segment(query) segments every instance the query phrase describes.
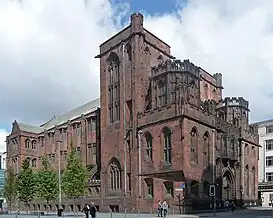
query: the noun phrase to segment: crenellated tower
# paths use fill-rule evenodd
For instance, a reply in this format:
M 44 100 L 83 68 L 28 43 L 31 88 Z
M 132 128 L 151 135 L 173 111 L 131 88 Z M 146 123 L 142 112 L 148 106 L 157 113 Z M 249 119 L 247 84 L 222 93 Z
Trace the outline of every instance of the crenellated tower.
M 199 68 L 192 63 L 188 60 L 181 61 L 176 59 L 174 60 L 169 59 L 152 68 L 152 99 L 156 99 L 155 100 L 152 105 L 153 108 L 158 108 L 163 107 L 166 105 L 177 103 L 187 102 L 193 105 L 198 106 L 200 105 L 200 97 Z
M 217 112 L 218 117 L 219 117 L 225 120 L 229 123 L 236 126 L 240 126 L 244 128 L 246 128 L 249 122 L 249 103 L 242 97 L 227 97 L 221 101 L 218 105 L 216 110 Z

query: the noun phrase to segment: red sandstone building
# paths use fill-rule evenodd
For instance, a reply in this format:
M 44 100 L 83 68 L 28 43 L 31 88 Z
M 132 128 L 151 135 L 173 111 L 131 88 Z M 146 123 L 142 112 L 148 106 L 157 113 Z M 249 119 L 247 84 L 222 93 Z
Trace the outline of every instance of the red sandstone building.
M 57 171 L 58 167 L 59 157 L 61 164 L 61 170 L 64 169 L 68 152 L 72 145 L 75 148 L 84 165 L 89 169 L 90 178 L 88 186 L 88 195 L 86 199 L 98 198 L 100 195 L 100 132 L 99 124 L 100 116 L 100 100 L 97 99 L 59 116 L 53 118 L 47 122 L 39 126 L 35 126 L 15 121 L 13 122 L 11 134 L 6 138 L 7 152 L 7 167 L 13 168 L 16 172 L 20 172 L 21 166 L 24 159 L 29 159 L 30 163 L 34 170 L 38 170 L 41 165 L 43 157 L 47 156 L 53 166 Z M 45 202 L 40 201 L 36 201 L 29 205 L 31 210 L 46 210 L 46 206 Z M 67 210 L 73 210 L 72 202 L 64 198 L 62 202 L 64 208 Z M 51 203 L 49 210 L 56 210 L 58 206 L 58 201 Z M 81 204 L 77 202 L 79 206 Z
M 243 200 L 249 204 L 255 203 L 257 199 L 258 185 L 257 174 L 258 154 L 258 142 L 257 127 L 249 125 L 249 106 L 247 101 L 242 98 L 222 98 L 222 75 L 218 73 L 212 75 L 188 60 L 180 61 L 172 56 L 168 45 L 143 27 L 143 15 L 137 13 L 132 15 L 130 25 L 105 42 L 100 47 L 100 79 L 101 89 L 100 104 L 97 100 L 82 111 L 77 109 L 73 112 L 53 119 L 40 127 L 36 127 L 14 123 L 11 135 L 7 137 L 8 165 L 16 168 L 19 159 L 19 167 L 23 158 L 31 158 L 31 162 L 34 168 L 39 165 L 39 158 L 45 155 L 51 155 L 52 161 L 56 150 L 56 143 L 50 134 L 63 133 L 68 137 L 66 143 L 62 142 L 60 157 L 64 164 L 68 143 L 71 138 L 87 166 L 93 166 L 95 170 L 90 173 L 90 187 L 96 187 L 97 193 L 92 192 L 82 200 L 77 202 L 78 207 L 92 200 L 99 206 L 101 211 L 108 211 L 112 209 L 118 211 L 134 211 L 149 212 L 156 207 L 157 201 L 166 199 L 173 210 L 178 210 L 178 195 L 184 198 L 184 203 L 189 208 L 212 203 L 212 199 L 209 195 L 209 185 L 214 182 L 216 186 L 216 201 L 224 199 Z M 63 200 L 63 206 L 67 210 L 73 210 L 70 200 Z M 43 202 L 34 202 L 32 209 L 42 208 Z M 186 188 L 181 192 L 175 188 L 184 183 Z M 88 131 L 89 118 L 93 127 L 91 132 Z M 96 151 L 92 152 L 94 142 L 97 147 Z M 62 129 L 67 129 L 65 134 Z
M 222 98 L 222 74 L 212 75 L 188 60 L 182 61 L 176 59 L 171 55 L 170 46 L 158 38 L 143 27 L 143 15 L 137 13 L 132 15 L 130 25 L 105 42 L 100 47 L 100 54 L 96 57 L 100 59 L 101 125 L 101 208 L 107 210 L 109 206 L 114 209 L 119 210 L 126 208 L 131 211 L 148 211 L 156 206 L 157 201 L 167 199 L 171 208 L 176 209 L 178 204 L 177 195 L 182 195 L 181 191 L 175 191 L 175 187 L 183 183 L 187 186 L 183 193 L 186 205 L 200 205 L 204 202 L 211 202 L 209 195 L 209 185 L 213 183 L 213 155 L 215 155 L 215 178 L 217 199 L 243 199 L 247 202 L 255 202 L 257 198 L 257 192 L 258 136 L 256 127 L 249 126 L 249 106 L 247 101 L 242 98 Z

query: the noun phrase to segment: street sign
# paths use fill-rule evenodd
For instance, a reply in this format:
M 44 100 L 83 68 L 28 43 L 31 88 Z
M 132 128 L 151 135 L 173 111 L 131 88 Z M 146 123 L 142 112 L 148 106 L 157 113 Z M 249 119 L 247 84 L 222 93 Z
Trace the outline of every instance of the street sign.
M 209 190 L 209 194 L 211 197 L 215 196 L 215 185 L 210 185 Z
M 185 188 L 185 183 L 181 183 L 178 188 L 175 188 L 175 191 L 183 191 Z

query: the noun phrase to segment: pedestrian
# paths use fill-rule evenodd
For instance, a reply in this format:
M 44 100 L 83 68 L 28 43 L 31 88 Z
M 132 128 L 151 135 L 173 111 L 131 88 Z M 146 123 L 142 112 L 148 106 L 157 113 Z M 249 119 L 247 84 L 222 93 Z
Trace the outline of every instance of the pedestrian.
M 89 218 L 89 213 L 90 209 L 88 204 L 85 204 L 82 210 L 82 212 L 84 212 L 86 216 L 86 218 Z
M 228 200 L 227 199 L 224 203 L 225 211 L 228 212 L 229 208 L 230 205 Z
M 168 205 L 166 201 L 164 201 L 162 205 L 163 213 L 163 217 L 166 218 L 168 211 Z
M 95 202 L 91 202 L 90 211 L 91 218 L 95 218 L 96 217 L 97 209 L 94 203 Z
M 235 203 L 233 201 L 231 204 L 232 209 L 231 207 L 232 211 L 232 214 L 236 208 Z
M 159 200 L 157 206 L 157 211 L 158 217 L 162 217 L 163 215 L 162 210 L 163 212 L 162 204 L 161 200 Z

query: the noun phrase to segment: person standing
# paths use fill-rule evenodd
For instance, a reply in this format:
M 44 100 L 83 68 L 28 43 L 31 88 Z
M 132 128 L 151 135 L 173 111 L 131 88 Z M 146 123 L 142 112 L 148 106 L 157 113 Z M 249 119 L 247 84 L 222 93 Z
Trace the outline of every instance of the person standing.
M 82 212 L 84 212 L 86 216 L 86 218 L 89 218 L 89 209 L 90 211 L 89 205 L 85 204 L 83 208 Z
M 90 211 L 91 218 L 95 218 L 96 217 L 97 209 L 95 205 L 94 206 L 94 202 L 91 202 Z
M 162 204 L 161 200 L 159 200 L 157 206 L 158 217 L 162 217 L 163 216 L 162 211 L 163 211 Z
M 168 211 L 168 205 L 166 201 L 164 201 L 162 205 L 163 213 L 163 217 L 166 218 Z

